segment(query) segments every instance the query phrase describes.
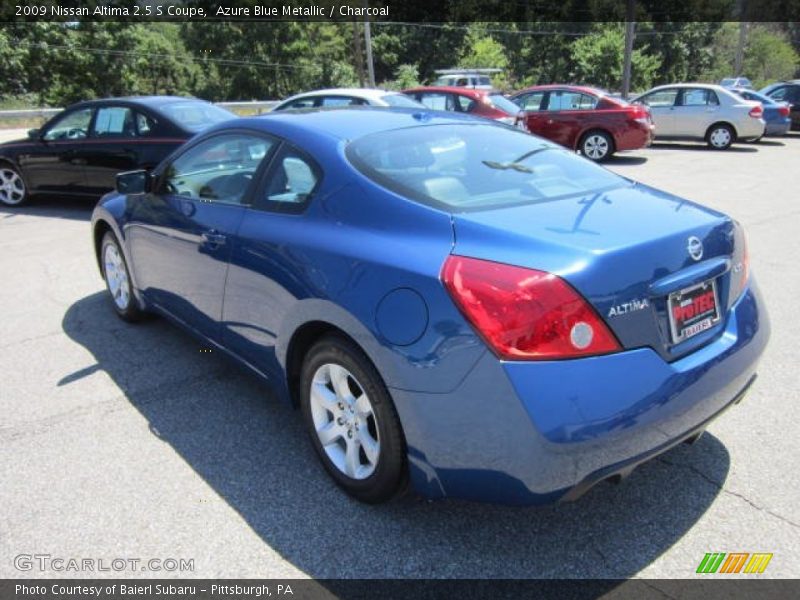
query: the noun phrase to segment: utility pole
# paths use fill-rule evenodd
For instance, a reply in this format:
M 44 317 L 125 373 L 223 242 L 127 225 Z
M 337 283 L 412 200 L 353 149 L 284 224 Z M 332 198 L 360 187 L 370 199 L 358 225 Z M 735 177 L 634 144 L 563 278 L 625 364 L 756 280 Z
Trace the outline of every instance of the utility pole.
M 744 51 L 747 39 L 748 27 L 748 23 L 740 20 L 739 27 L 739 35 L 735 57 L 734 72 L 734 77 L 739 77 L 743 75 L 742 71 L 743 67 L 743 59 Z
M 622 97 L 627 100 L 630 94 L 631 72 L 631 66 L 634 36 L 635 32 L 635 0 L 627 0 L 626 17 L 625 42 L 623 67 L 622 90 Z
M 364 56 L 362 49 L 362 42 L 359 29 L 359 24 L 357 20 L 352 20 L 353 49 L 357 74 L 359 82 L 359 87 L 365 87 Z
M 373 88 L 375 87 L 375 79 L 372 49 L 371 34 L 369 17 L 366 17 L 364 25 L 364 30 L 366 50 L 366 55 L 368 74 L 368 78 L 369 86 Z M 365 1 L 365 5 L 368 3 Z

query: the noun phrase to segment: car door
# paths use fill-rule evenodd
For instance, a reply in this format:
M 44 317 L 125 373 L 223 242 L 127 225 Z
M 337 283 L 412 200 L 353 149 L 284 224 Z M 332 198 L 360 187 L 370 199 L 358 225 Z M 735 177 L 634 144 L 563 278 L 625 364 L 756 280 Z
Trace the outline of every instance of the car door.
M 708 127 L 718 120 L 720 108 L 719 100 L 714 90 L 703 88 L 682 88 L 679 94 L 678 100 L 674 109 L 674 135 L 681 137 L 704 138 Z
M 18 156 L 18 160 L 31 191 L 39 193 L 80 194 L 88 194 L 85 175 L 85 160 L 82 155 L 95 111 L 91 106 L 66 111 L 49 122 L 40 132 L 37 140 Z
M 549 93 L 546 110 L 542 113 L 543 121 L 541 126 L 543 136 L 557 143 L 569 148 L 574 148 L 578 141 L 578 137 L 584 128 L 584 124 L 588 115 L 587 111 L 593 110 L 597 102 L 597 98 L 580 92 L 568 90 L 554 90 Z
M 154 127 L 153 120 L 129 106 L 119 105 L 98 106 L 85 149 L 80 153 L 85 162 L 86 185 L 93 194 L 100 195 L 114 188 L 116 175 L 121 172 L 142 168 L 142 154 L 148 149 L 140 142 L 147 141 L 142 137 Z
M 317 233 L 307 220 L 306 209 L 312 200 L 322 178 L 322 171 L 314 160 L 305 153 L 285 142 L 277 152 L 261 184 L 257 189 L 252 207 L 248 209 L 234 242 L 225 291 L 223 330 L 223 344 L 267 376 L 277 369 L 273 347 L 283 316 L 298 299 L 312 294 L 296 273 L 306 271 L 311 279 L 325 277 L 324 265 L 292 246 L 298 240 L 312 240 Z
M 670 137 L 675 135 L 675 124 L 674 113 L 678 97 L 679 88 L 663 88 L 651 92 L 637 99 L 637 103 L 644 104 L 649 107 L 654 122 L 656 127 L 655 132 L 656 137 Z
M 541 135 L 544 128 L 544 117 L 542 111 L 545 105 L 546 92 L 542 91 L 526 92 L 515 97 L 513 101 L 517 104 L 524 113 L 523 117 L 526 127 L 530 133 Z
M 275 140 L 255 133 L 243 131 L 227 132 L 204 138 L 187 147 L 167 165 L 154 174 L 154 191 L 143 196 L 132 208 L 126 230 L 130 245 L 135 281 L 147 299 L 202 335 L 216 341 L 220 336 L 224 284 L 233 240 L 251 198 L 253 185 L 275 146 Z

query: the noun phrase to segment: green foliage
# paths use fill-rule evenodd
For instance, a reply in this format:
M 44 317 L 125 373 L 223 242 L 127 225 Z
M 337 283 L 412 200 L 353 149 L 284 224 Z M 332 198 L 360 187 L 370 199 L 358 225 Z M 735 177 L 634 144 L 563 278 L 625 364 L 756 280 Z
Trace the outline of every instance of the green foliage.
M 418 68 L 414 65 L 410 64 L 402 64 L 396 70 L 394 79 L 386 81 L 381 87 L 393 90 L 401 90 L 416 87 L 420 85 L 419 74 Z
M 345 22 L 265 21 L 233 22 L 35 22 L 0 22 L 0 101 L 5 104 L 17 97 L 36 104 L 60 106 L 86 98 L 135 94 L 191 94 L 214 101 L 272 99 L 315 88 L 358 85 L 359 52 L 363 53 L 363 26 Z M 374 22 L 372 29 L 374 68 L 378 85 L 403 88 L 434 79 L 436 69 L 455 67 L 498 67 L 505 70 L 492 83 L 502 89 L 516 89 L 532 84 L 565 82 L 588 83 L 616 90 L 621 87 L 624 34 L 622 23 L 579 23 L 526 21 L 464 24 L 459 15 L 480 5 L 480 0 L 466 0 L 451 7 L 453 23 L 441 25 L 430 23 L 403 24 Z M 732 74 L 739 35 L 739 23 L 687 22 L 648 23 L 639 14 L 632 63 L 632 88 L 639 91 L 653 84 L 697 80 L 716 81 Z M 742 72 L 758 85 L 797 74 L 800 27 L 795 23 L 761 23 L 749 25 Z M 536 18 L 531 12 L 522 11 L 519 18 Z M 506 9 L 498 5 L 498 18 Z
M 800 65 L 798 53 L 789 41 L 786 34 L 765 24 L 747 24 L 742 69 L 740 74 L 735 73 L 736 52 L 739 40 L 740 30 L 740 23 L 725 23 L 715 35 L 710 50 L 712 59 L 709 66 L 703 74 L 706 79 L 717 82 L 724 77 L 740 75 L 750 78 L 757 89 L 773 81 L 792 78 Z
M 574 77 L 576 81 L 614 90 L 621 88 L 623 72 L 623 52 L 625 36 L 623 26 L 619 24 L 605 24 L 593 33 L 579 39 L 573 44 L 571 56 L 575 64 Z M 640 48 L 633 51 L 631 59 L 631 89 L 645 89 L 650 87 L 661 64 L 661 57 L 647 53 L 647 48 Z

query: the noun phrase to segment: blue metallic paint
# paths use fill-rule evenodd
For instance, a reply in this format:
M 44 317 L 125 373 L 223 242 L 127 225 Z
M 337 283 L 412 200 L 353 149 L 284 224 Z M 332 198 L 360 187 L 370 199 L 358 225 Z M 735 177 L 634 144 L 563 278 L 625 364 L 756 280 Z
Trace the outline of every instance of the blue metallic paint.
M 287 139 L 311 155 L 324 169 L 323 179 L 305 213 L 285 214 L 245 207 L 185 206 L 185 199 L 107 195 L 94 211 L 93 224 L 109 227 L 122 242 L 137 297 L 147 306 L 173 318 L 271 381 L 277 392 L 289 399 L 286 373 L 289 347 L 295 333 L 308 323 L 323 322 L 343 330 L 363 348 L 381 374 L 395 402 L 406 438 L 412 483 L 421 494 L 518 503 L 555 500 L 594 473 L 644 454 L 692 429 L 736 396 L 752 375 L 770 332 L 754 280 L 745 291 L 732 280 L 731 263 L 743 260 L 732 220 L 719 213 L 642 185 L 629 185 L 592 196 L 482 212 L 451 214 L 410 201 L 374 184 L 349 164 L 343 152 L 348 140 L 380 130 L 442 122 L 457 124 L 470 118 L 432 113 L 419 120 L 412 111 L 349 110 L 239 120 L 234 126 Z M 443 263 L 451 252 L 559 273 L 591 301 L 604 319 L 610 306 L 637 297 L 650 298 L 653 308 L 606 320 L 627 350 L 611 355 L 566 361 L 506 362 L 497 359 L 458 311 L 438 278 Z M 715 328 L 675 347 L 669 347 L 664 294 L 700 273 L 718 273 L 724 318 Z M 382 300 L 398 289 L 412 290 L 423 299 L 428 324 L 415 340 L 394 338 L 396 329 L 379 310 Z M 705 245 L 704 261 L 694 264 L 685 251 L 686 236 L 697 235 Z M 227 231 L 229 243 L 223 248 L 207 248 L 201 232 L 209 228 Z M 419 314 L 408 325 L 419 328 Z

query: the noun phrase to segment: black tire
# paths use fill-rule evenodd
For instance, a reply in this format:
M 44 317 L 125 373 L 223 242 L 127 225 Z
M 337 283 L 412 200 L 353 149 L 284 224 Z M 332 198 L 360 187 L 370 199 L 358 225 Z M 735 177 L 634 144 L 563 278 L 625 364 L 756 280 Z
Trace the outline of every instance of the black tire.
M 734 129 L 730 125 L 723 123 L 718 123 L 711 126 L 706 133 L 706 141 L 709 147 L 716 150 L 726 150 L 733 144 L 736 139 L 736 134 Z
M 129 270 L 124 255 L 116 237 L 111 231 L 107 231 L 102 240 L 100 252 L 100 261 L 103 277 L 112 302 L 111 303 L 115 311 L 120 318 L 128 322 L 138 322 L 143 316 L 143 312 L 133 292 L 133 288 Z M 120 262 L 120 267 L 124 272 L 128 287 L 127 302 L 119 302 L 115 299 L 115 295 L 107 272 L 106 259 L 109 248 L 113 248 L 119 256 Z
M 400 421 L 390 396 L 377 370 L 363 352 L 351 341 L 341 335 L 326 335 L 315 343 L 306 354 L 300 376 L 300 402 L 304 420 L 313 446 L 327 472 L 340 487 L 353 497 L 363 502 L 373 504 L 384 502 L 398 495 L 404 490 L 407 478 L 406 448 Z M 380 448 L 374 470 L 368 477 L 361 479 L 351 477 L 337 467 L 325 451 L 317 433 L 311 406 L 311 390 L 315 374 L 327 365 L 336 365 L 345 368 L 368 397 L 374 416 L 373 426 L 376 430 Z
M 22 175 L 16 167 L 10 163 L 4 161 L 0 161 L 0 205 L 11 207 L 19 206 L 23 204 L 28 200 L 29 196 L 26 183 Z
M 601 162 L 608 159 L 615 151 L 613 138 L 606 132 L 599 130 L 594 130 L 586 133 L 581 139 L 579 146 L 581 153 L 587 158 L 595 162 Z

